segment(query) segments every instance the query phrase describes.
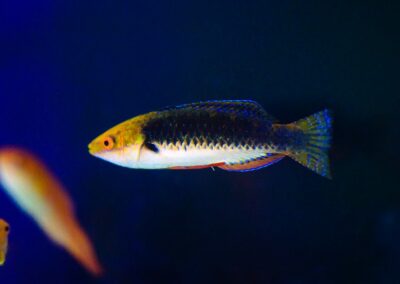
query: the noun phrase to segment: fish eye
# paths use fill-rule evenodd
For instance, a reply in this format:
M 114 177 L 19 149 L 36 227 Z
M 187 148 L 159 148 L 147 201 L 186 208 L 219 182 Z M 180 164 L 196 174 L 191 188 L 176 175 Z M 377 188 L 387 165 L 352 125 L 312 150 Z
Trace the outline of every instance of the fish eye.
M 4 228 L 5 232 L 9 232 L 9 226 L 5 226 Z
M 109 137 L 111 136 L 104 138 L 103 143 L 104 147 L 108 150 L 112 149 L 114 145 L 114 141 L 113 137 Z

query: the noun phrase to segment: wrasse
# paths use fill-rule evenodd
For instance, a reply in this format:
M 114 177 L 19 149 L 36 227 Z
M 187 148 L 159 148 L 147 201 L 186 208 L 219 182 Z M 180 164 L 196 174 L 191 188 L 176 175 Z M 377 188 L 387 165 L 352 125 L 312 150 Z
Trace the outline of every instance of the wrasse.
M 94 139 L 89 145 L 89 152 L 95 156 L 118 165 L 131 168 L 150 169 L 195 169 L 211 167 L 218 167 L 225 170 L 234 171 L 250 171 L 259 169 L 275 163 L 288 156 L 310 169 L 323 176 L 330 178 L 328 155 L 330 143 L 331 116 L 328 110 L 324 110 L 308 117 L 289 124 L 282 124 L 267 112 L 256 102 L 247 100 L 230 100 L 228 101 L 210 101 L 180 105 L 140 115 L 119 124 Z
M 1 219 L 0 220 L 0 265 L 2 265 L 5 263 L 7 251 L 8 249 L 8 241 L 9 229 L 10 229 L 8 224 L 5 220 Z
M 39 159 L 32 154 L 22 149 L 14 148 L 2 148 L 0 151 L 0 181 L 7 193 L 13 198 L 20 208 L 33 218 L 39 226 L 47 235 L 51 240 L 65 249 L 93 275 L 98 276 L 102 273 L 102 269 L 91 243 L 83 228 L 80 225 L 75 215 L 72 201 L 62 185 Z

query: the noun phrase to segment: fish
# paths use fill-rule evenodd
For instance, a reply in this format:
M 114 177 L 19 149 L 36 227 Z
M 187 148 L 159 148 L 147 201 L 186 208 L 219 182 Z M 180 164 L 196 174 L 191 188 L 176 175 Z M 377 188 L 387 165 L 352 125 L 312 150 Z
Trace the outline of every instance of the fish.
M 218 168 L 229 171 L 244 172 L 257 170 L 276 163 L 286 157 L 290 157 L 299 163 L 324 177 L 331 178 L 328 153 L 331 139 L 332 117 L 331 112 L 326 109 L 307 117 L 291 123 L 283 124 L 273 116 L 266 112 L 260 104 L 251 100 L 223 100 L 198 102 L 169 107 L 136 116 L 113 127 L 91 141 L 88 148 L 91 155 L 123 167 L 139 169 L 187 169 Z
M 0 183 L 6 192 L 17 204 L 24 212 L 28 214 L 54 243 L 62 247 L 67 251 L 94 276 L 100 276 L 103 270 L 89 238 L 79 223 L 75 214 L 73 202 L 71 198 L 62 184 L 42 161 L 37 156 L 25 149 L 11 146 L 0 149 Z
M 3 219 L 0 219 L 0 266 L 4 265 L 6 259 L 6 255 L 8 250 L 8 234 L 9 236 L 10 227 L 8 223 Z

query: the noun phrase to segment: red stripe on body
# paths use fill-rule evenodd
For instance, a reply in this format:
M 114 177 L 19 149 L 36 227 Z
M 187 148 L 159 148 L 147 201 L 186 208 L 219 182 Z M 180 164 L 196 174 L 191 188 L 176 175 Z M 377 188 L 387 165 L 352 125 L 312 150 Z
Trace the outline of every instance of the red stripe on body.
M 180 166 L 170 167 L 167 169 L 176 170 L 182 170 L 203 169 L 213 167 L 219 167 L 225 165 L 225 163 L 223 162 L 219 163 L 217 163 L 205 165 L 189 166 Z

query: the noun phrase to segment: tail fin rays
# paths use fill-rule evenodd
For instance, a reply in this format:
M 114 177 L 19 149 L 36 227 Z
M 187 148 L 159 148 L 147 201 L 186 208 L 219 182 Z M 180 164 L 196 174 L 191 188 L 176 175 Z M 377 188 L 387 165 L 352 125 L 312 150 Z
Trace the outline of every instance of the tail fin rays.
M 306 136 L 306 145 L 304 150 L 290 153 L 289 156 L 304 166 L 325 177 L 331 178 L 329 163 L 328 151 L 330 147 L 331 135 L 332 119 L 330 111 L 326 109 L 322 111 L 293 123 L 302 130 Z

